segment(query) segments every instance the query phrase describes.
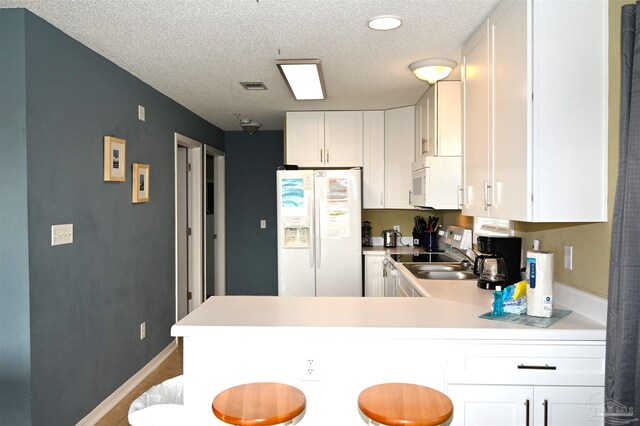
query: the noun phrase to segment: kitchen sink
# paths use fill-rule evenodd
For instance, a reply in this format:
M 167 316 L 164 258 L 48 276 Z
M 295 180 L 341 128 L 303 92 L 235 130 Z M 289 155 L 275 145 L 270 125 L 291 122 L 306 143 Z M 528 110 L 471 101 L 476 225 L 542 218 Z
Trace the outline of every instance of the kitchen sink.
M 477 276 L 467 267 L 459 263 L 405 263 L 404 265 L 416 278 L 421 279 L 454 280 L 458 280 L 477 279 Z

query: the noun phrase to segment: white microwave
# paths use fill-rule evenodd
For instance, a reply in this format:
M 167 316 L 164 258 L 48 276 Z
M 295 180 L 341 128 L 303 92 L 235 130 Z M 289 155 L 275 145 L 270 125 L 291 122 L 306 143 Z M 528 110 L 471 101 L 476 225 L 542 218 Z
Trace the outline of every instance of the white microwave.
M 423 161 L 417 165 L 422 167 L 414 167 L 412 174 L 412 181 L 411 204 L 416 207 L 439 209 L 461 209 L 461 157 L 423 157 Z

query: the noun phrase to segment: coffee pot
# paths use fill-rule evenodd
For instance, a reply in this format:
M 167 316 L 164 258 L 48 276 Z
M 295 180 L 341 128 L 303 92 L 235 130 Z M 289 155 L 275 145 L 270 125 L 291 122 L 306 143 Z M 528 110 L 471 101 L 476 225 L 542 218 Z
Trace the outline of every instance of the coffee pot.
M 381 236 L 383 239 L 383 243 L 384 247 L 396 247 L 397 236 L 398 234 L 401 239 L 401 234 L 397 231 L 393 229 L 389 229 L 387 230 L 383 230 L 381 234 Z
M 474 267 L 474 273 L 479 276 L 478 283 L 478 287 L 489 290 L 493 290 L 497 285 L 501 286 L 505 286 L 507 271 L 505 259 L 501 256 L 492 254 L 490 255 L 478 255 L 475 260 Z

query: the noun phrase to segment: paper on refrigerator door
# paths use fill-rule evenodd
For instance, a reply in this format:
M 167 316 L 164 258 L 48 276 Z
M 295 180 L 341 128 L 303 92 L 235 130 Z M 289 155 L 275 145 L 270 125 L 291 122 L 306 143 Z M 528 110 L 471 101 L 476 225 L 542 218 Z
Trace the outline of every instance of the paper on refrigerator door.
M 304 208 L 306 204 L 303 183 L 304 178 L 282 178 L 281 183 L 281 207 L 286 208 Z
M 350 190 L 351 181 L 347 178 L 329 178 L 327 184 L 327 190 L 325 208 L 321 220 L 321 230 L 322 238 L 349 238 L 351 225 Z

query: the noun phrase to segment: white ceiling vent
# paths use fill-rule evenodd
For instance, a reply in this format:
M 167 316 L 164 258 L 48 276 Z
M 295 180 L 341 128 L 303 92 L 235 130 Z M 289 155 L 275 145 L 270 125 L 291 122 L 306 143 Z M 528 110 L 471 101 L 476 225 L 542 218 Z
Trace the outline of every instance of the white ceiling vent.
M 240 82 L 240 83 L 245 89 L 246 90 L 267 90 L 267 87 L 261 82 Z

